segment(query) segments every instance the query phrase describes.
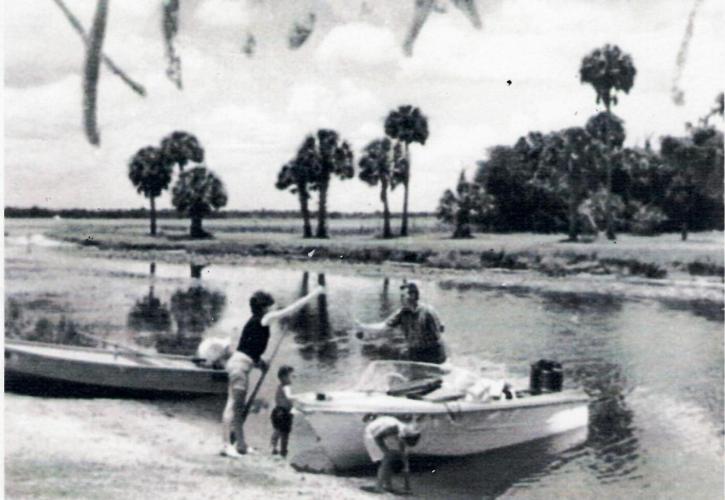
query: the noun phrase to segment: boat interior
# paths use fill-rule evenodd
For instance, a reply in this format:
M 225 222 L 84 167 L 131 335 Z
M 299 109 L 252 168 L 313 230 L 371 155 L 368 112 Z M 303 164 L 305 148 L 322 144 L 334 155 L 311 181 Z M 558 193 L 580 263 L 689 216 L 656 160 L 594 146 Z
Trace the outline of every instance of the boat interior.
M 508 382 L 484 378 L 464 369 L 423 363 L 396 361 L 378 361 L 371 364 L 364 373 L 356 389 L 365 392 L 381 392 L 390 396 L 434 402 L 446 402 L 460 400 L 482 402 L 523 398 L 531 395 L 528 389 L 514 389 Z

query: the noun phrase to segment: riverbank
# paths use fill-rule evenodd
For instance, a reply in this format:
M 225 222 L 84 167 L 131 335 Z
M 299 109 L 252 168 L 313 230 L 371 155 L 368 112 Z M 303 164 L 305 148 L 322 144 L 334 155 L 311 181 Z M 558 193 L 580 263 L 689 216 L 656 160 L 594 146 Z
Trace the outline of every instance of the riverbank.
M 106 221 L 79 220 L 63 222 L 43 228 L 48 237 L 104 250 L 159 252 L 178 251 L 207 258 L 252 257 L 272 257 L 304 261 L 321 260 L 372 264 L 395 263 L 434 269 L 474 271 L 486 269 L 531 270 L 550 276 L 567 276 L 581 274 L 623 276 L 637 276 L 654 279 L 689 276 L 709 276 L 722 278 L 724 274 L 723 232 L 694 233 L 684 242 L 675 234 L 645 237 L 622 234 L 614 242 L 601 238 L 595 242 L 579 243 L 562 241 L 563 235 L 521 234 L 477 234 L 474 239 L 452 240 L 447 233 L 427 232 L 404 238 L 385 240 L 368 235 L 339 234 L 330 239 L 305 239 L 290 233 L 245 231 L 244 227 L 225 221 L 209 221 L 206 228 L 215 236 L 209 239 L 193 240 L 186 237 L 184 222 L 166 223 L 160 236 L 150 237 L 142 221 L 111 224 Z
M 219 457 L 219 425 L 216 417 L 217 405 L 207 411 L 191 411 L 196 402 L 104 399 L 48 398 L 6 393 L 4 398 L 5 494 L 8 498 L 78 498 L 107 500 L 133 498 L 206 498 L 210 499 L 247 498 L 321 498 L 362 499 L 375 497 L 359 490 L 360 484 L 370 484 L 371 478 L 358 479 L 297 472 L 286 462 L 265 453 L 238 459 Z

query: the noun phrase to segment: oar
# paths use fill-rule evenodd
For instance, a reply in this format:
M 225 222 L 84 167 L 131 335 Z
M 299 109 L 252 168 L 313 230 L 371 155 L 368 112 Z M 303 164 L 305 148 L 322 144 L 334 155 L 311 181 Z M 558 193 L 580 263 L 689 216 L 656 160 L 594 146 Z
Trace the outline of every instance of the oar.
M 106 344 L 114 347 L 117 349 L 121 349 L 135 356 L 146 357 L 155 357 L 160 355 L 157 353 L 144 352 L 129 346 L 108 340 L 101 337 L 97 337 L 89 333 L 77 332 L 81 337 L 85 337 L 96 342 L 100 343 L 102 345 Z M 188 358 L 185 355 L 184 358 Z
M 273 360 L 275 357 L 287 332 L 288 331 L 284 330 L 276 344 L 274 349 L 267 363 L 267 368 L 263 371 L 252 392 L 248 398 L 242 413 L 242 422 L 245 421 L 249 413 L 252 404 L 268 372 Z
M 122 349 L 139 356 L 149 356 L 154 354 L 144 352 L 130 347 L 124 344 L 117 343 L 97 336 L 81 332 L 76 332 L 81 336 L 97 342 L 101 344 L 101 345 L 105 344 L 110 345 L 118 349 Z

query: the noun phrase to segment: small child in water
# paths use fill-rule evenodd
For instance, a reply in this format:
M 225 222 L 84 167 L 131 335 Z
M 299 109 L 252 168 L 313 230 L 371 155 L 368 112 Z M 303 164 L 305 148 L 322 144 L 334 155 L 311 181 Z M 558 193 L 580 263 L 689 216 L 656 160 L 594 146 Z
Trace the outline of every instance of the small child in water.
M 291 412 L 292 406 L 292 397 L 290 385 L 294 369 L 290 366 L 284 365 L 279 368 L 278 373 L 279 385 L 276 392 L 275 399 L 275 407 L 271 414 L 271 419 L 274 430 L 271 439 L 272 455 L 280 454 L 283 457 L 287 457 L 289 436 L 292 430 L 293 416 Z M 279 452 L 277 447 L 279 441 Z

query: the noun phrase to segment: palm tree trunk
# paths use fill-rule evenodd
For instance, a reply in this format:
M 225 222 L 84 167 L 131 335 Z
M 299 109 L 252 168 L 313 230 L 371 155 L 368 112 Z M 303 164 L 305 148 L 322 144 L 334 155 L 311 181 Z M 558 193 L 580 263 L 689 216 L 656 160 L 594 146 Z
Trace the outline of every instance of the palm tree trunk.
M 612 212 L 612 171 L 611 158 L 608 157 L 605 161 L 607 162 L 606 172 L 607 176 L 606 183 L 607 183 L 606 194 L 607 194 L 606 199 L 605 213 L 606 217 L 606 233 L 607 239 L 612 241 L 616 239 L 616 235 L 614 231 L 614 228 Z
M 157 230 L 156 218 L 155 197 L 151 196 L 150 199 L 150 232 L 151 236 L 156 236 Z
M 613 241 L 617 238 L 614 229 L 612 211 L 612 175 L 611 152 L 611 147 L 609 143 L 609 130 L 605 130 L 605 150 L 606 174 L 606 200 L 605 207 L 606 235 L 608 240 Z M 608 98 L 605 102 L 607 115 L 608 114 L 611 119 L 611 114 L 610 110 L 611 106 L 611 102 Z
M 84 69 L 83 84 L 83 103 L 85 131 L 89 142 L 93 145 L 100 145 L 100 135 L 97 126 L 97 94 L 101 57 L 108 10 L 108 0 L 98 0 L 87 47 Z
M 303 238 L 312 238 L 312 231 L 310 221 L 310 216 L 308 202 L 309 195 L 304 185 L 298 185 L 298 194 L 301 208 L 301 212 L 303 219 Z
M 683 217 L 681 227 L 681 241 L 686 241 L 688 236 L 688 231 L 689 227 L 688 223 L 690 214 L 690 199 L 688 199 L 683 212 Z
M 320 184 L 319 192 L 318 211 L 318 215 L 317 238 L 327 238 L 328 236 L 326 226 L 326 208 L 327 196 L 328 182 L 324 182 Z
M 577 209 L 578 207 L 577 198 L 574 194 L 570 194 L 568 211 L 569 225 L 569 241 L 578 241 L 577 220 Z
M 387 193 L 387 183 L 384 179 L 381 182 L 381 200 L 383 204 L 383 238 L 391 238 L 392 234 L 390 224 L 390 213 L 388 204 Z
M 201 238 L 205 236 L 204 231 L 202 227 L 202 216 L 192 215 L 191 217 L 191 221 L 190 234 L 191 238 Z
M 408 143 L 404 141 L 404 148 L 406 163 L 406 171 L 404 181 L 404 196 L 402 220 L 401 229 L 401 236 L 408 236 L 408 202 L 409 196 L 410 170 L 410 161 Z

